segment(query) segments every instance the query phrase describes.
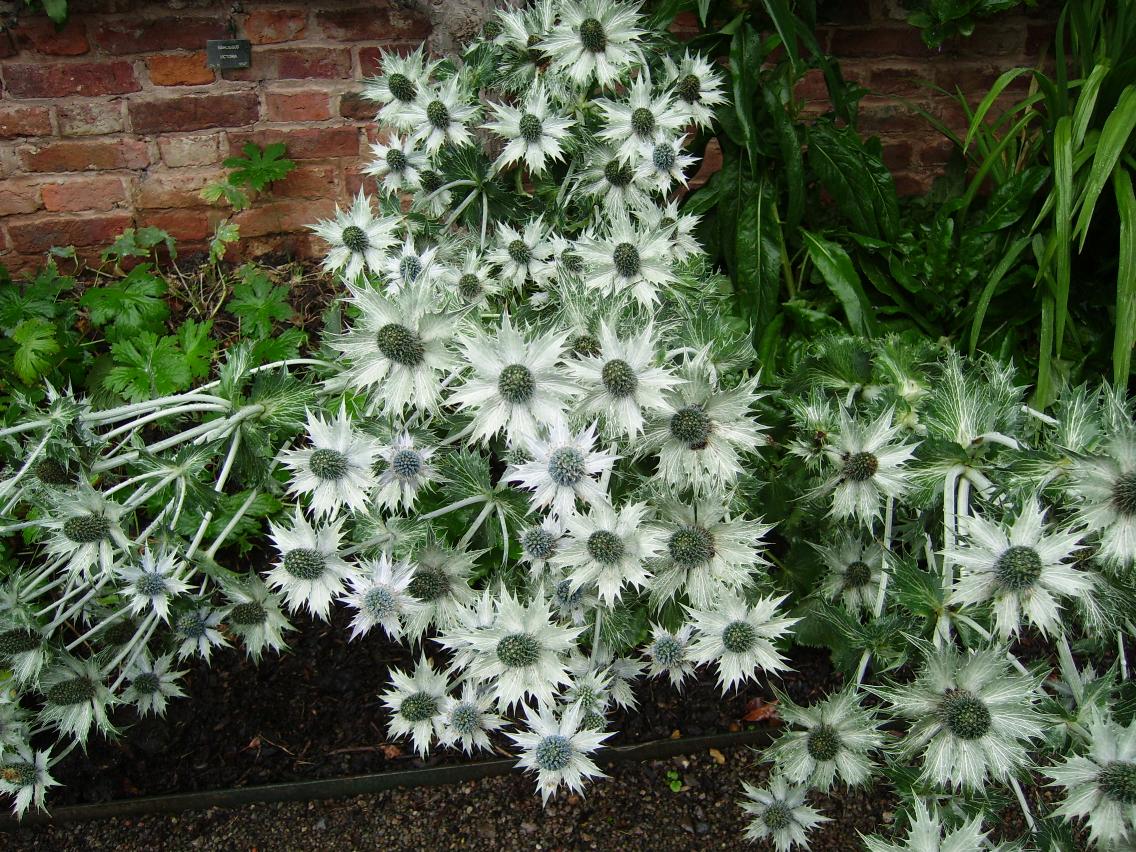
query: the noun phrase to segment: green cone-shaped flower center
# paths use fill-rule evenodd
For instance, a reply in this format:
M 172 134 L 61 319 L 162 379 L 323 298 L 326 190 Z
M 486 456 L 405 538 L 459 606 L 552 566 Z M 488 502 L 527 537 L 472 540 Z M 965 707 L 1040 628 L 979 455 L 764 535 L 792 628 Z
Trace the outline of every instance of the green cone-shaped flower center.
M 584 269 L 584 261 L 580 255 L 570 250 L 565 250 L 561 255 L 560 260 L 563 266 L 570 272 L 575 273 L 581 273 Z
M 409 367 L 420 365 L 424 359 L 424 346 L 418 334 L 405 326 L 397 323 L 391 323 L 380 328 L 376 335 L 376 342 L 381 354 L 392 362 Z
M 522 534 L 521 543 L 525 552 L 536 559 L 547 559 L 556 552 L 556 539 L 551 532 L 541 527 L 532 527 Z
M 25 761 L 4 764 L 0 770 L 0 776 L 4 781 L 17 787 L 26 787 L 34 785 L 37 779 L 37 771 L 34 765 Z
M 147 572 L 139 576 L 136 580 L 134 585 L 136 592 L 140 595 L 147 597 L 152 597 L 164 594 L 167 589 L 167 584 L 163 575 L 158 572 Z
M 843 586 L 847 589 L 853 589 L 860 588 L 868 584 L 871 579 L 871 567 L 865 562 L 858 560 L 851 563 L 847 566 L 843 575 Z
M 35 475 L 43 484 L 58 486 L 70 484 L 72 480 L 71 476 L 62 464 L 54 459 L 44 458 L 37 462 L 34 468 Z
M 419 565 L 408 586 L 408 593 L 420 601 L 429 603 L 439 599 L 450 592 L 451 582 L 449 575 L 438 566 Z
M 580 23 L 579 32 L 581 43 L 586 49 L 594 53 L 599 53 L 605 51 L 607 44 L 607 37 L 603 26 L 600 21 L 594 18 L 587 18 Z
M 338 480 L 345 475 L 349 467 L 349 459 L 345 454 L 336 450 L 327 448 L 322 448 L 314 450 L 309 459 L 309 468 L 312 474 L 323 480 Z
M 230 622 L 242 626 L 256 626 L 265 623 L 269 614 L 263 605 L 255 601 L 250 601 L 235 605 L 231 610 L 228 617 Z
M 427 193 L 432 193 L 440 189 L 444 184 L 444 178 L 439 172 L 428 169 L 420 172 L 420 182 L 423 190 Z
M 676 162 L 676 155 L 675 150 L 670 144 L 661 144 L 655 146 L 652 152 L 652 160 L 653 164 L 658 171 L 670 171 L 674 166 Z
M 395 599 L 387 588 L 377 587 L 368 591 L 363 598 L 363 608 L 371 617 L 382 620 L 389 617 L 397 612 L 397 605 Z
M 449 716 L 449 725 L 458 733 L 464 735 L 471 735 L 477 732 L 481 726 L 481 713 L 475 704 L 468 702 L 463 702 L 454 706 Z
M 528 245 L 521 239 L 514 239 L 507 245 L 507 251 L 511 259 L 517 264 L 521 266 L 527 265 L 532 259 L 532 252 Z
M 1020 591 L 1033 585 L 1042 574 L 1042 563 L 1039 553 L 1031 546 L 1012 546 L 1003 552 L 995 563 L 994 572 L 1000 584 L 1009 591 Z
M 965 740 L 973 740 L 982 737 L 991 729 L 991 714 L 986 704 L 971 692 L 959 688 L 945 692 L 940 709 L 944 724 L 955 736 Z
M 535 762 L 540 769 L 548 771 L 560 771 L 568 766 L 573 753 L 573 747 L 568 738 L 558 734 L 542 737 L 535 747 Z
M 435 697 L 423 692 L 417 692 L 403 699 L 399 707 L 399 713 L 408 721 L 414 723 L 425 721 L 436 715 L 438 702 Z
M 786 829 L 792 824 L 793 820 L 792 811 L 785 803 L 778 801 L 774 801 L 768 805 L 761 815 L 761 819 L 765 826 L 772 832 L 777 832 Z
M 88 677 L 75 677 L 58 683 L 51 687 L 45 695 L 48 703 L 58 706 L 69 706 L 83 703 L 94 699 L 97 693 L 96 683 Z
M 143 672 L 138 675 L 131 681 L 131 685 L 138 694 L 143 695 L 151 695 L 158 692 L 160 688 L 160 679 L 158 675 L 152 672 Z
M 651 647 L 651 653 L 656 662 L 661 665 L 667 667 L 673 666 L 683 658 L 684 652 L 682 644 L 674 637 L 670 635 L 663 635 L 654 641 Z
M 588 552 L 593 559 L 602 564 L 611 565 L 616 563 L 624 556 L 625 546 L 622 540 L 613 532 L 606 530 L 597 530 L 590 535 L 586 545 Z
M 841 741 L 839 735 L 833 727 L 822 723 L 810 733 L 807 740 L 807 749 L 810 756 L 816 761 L 830 761 L 835 759 L 841 748 Z
M 630 120 L 632 128 L 637 135 L 642 136 L 648 136 L 655 128 L 656 124 L 656 120 L 652 112 L 648 108 L 640 107 L 632 111 Z
M 547 468 L 550 477 L 558 486 L 569 487 L 577 485 L 587 474 L 584 455 L 576 447 L 562 447 L 553 451 L 550 455 Z
M 879 462 L 876 456 L 867 452 L 859 452 L 850 455 L 845 459 L 842 472 L 843 477 L 847 480 L 858 482 L 866 481 L 875 475 L 879 467 Z
M 403 281 L 410 282 L 416 281 L 423 269 L 423 265 L 421 259 L 414 255 L 406 255 L 401 258 L 399 266 L 400 276 Z
M 482 34 L 486 39 L 490 40 L 494 39 L 503 32 L 503 28 L 500 22 L 495 18 L 486 21 L 482 28 Z
M 575 354 L 582 357 L 587 356 L 598 356 L 602 350 L 599 340 L 595 336 L 585 333 L 575 337 L 572 344 L 572 349 Z
M 689 568 L 705 564 L 715 555 L 715 543 L 713 534 L 703 526 L 691 524 L 683 526 L 672 534 L 668 543 L 668 550 L 673 560 L 681 566 Z
M 506 666 L 512 668 L 520 668 L 536 664 L 540 657 L 541 646 L 538 640 L 532 635 L 520 633 L 506 635 L 498 643 L 496 651 L 499 661 Z
M 91 544 L 99 542 L 107 538 L 110 530 L 110 521 L 103 516 L 92 514 L 70 517 L 63 523 L 62 532 L 65 537 L 76 544 Z
M 545 59 L 544 53 L 536 47 L 541 41 L 541 37 L 536 34 L 530 34 L 526 40 L 526 54 L 530 62 L 537 65 L 541 64 Z
M 101 636 L 108 645 L 123 645 L 134 641 L 138 626 L 132 619 L 121 619 L 109 627 Z
M 604 175 L 606 180 L 613 186 L 622 188 L 628 185 L 631 181 L 633 177 L 633 172 L 629 163 L 620 161 L 619 159 L 612 159 L 606 165 L 604 169 Z
M 342 230 L 341 239 L 344 245 L 353 252 L 360 253 L 365 251 L 369 246 L 369 240 L 365 231 L 360 227 L 356 225 L 349 225 Z
M 385 157 L 387 165 L 392 172 L 402 172 L 408 166 L 408 160 L 404 152 L 396 148 L 390 148 L 387 152 Z
M 543 132 L 542 122 L 537 116 L 530 113 L 523 113 L 519 121 L 519 129 L 521 138 L 530 144 L 536 142 L 541 139 Z
M 713 423 L 711 419 L 699 405 L 691 405 L 680 409 L 671 416 L 669 427 L 672 435 L 679 441 L 685 444 L 691 449 L 704 449 L 713 430 Z
M 422 469 L 423 464 L 421 456 L 416 451 L 409 449 L 403 449 L 394 453 L 391 459 L 390 468 L 395 475 L 405 479 L 417 476 Z
M 405 103 L 413 101 L 417 95 L 417 86 L 406 76 L 399 73 L 392 73 L 387 79 L 389 89 L 396 99 Z
M 1112 504 L 1118 513 L 1128 516 L 1136 515 L 1136 472 L 1129 472 L 1120 475 L 1116 480 L 1113 486 L 1112 497 Z
M 36 650 L 42 645 L 42 639 L 38 634 L 28 630 L 18 628 L 0 632 L 0 659 Z
M 701 81 L 697 75 L 692 73 L 686 75 L 679 80 L 676 84 L 675 90 L 680 98 L 688 103 L 698 103 L 701 99 Z
M 444 129 L 449 126 L 451 119 L 449 111 L 445 104 L 439 100 L 433 100 L 427 105 L 426 112 L 427 118 L 431 125 L 438 129 Z
M 1136 805 L 1136 763 L 1125 761 L 1112 761 L 1105 766 L 1097 777 L 1097 784 L 1108 798 L 1127 806 Z
M 531 399 L 536 389 L 535 377 L 529 368 L 520 364 L 507 365 L 501 372 L 498 381 L 498 390 L 502 397 L 508 402 L 515 404 L 522 404 Z
M 730 623 L 723 629 L 722 636 L 723 645 L 727 651 L 734 653 L 746 653 L 754 647 L 757 639 L 757 633 L 754 627 L 745 621 L 738 620 Z
M 571 579 L 565 579 L 556 584 L 555 594 L 556 602 L 561 609 L 572 609 L 578 606 L 583 597 L 584 591 L 583 586 L 573 590 Z
M 287 552 L 283 559 L 283 567 L 291 575 L 301 580 L 314 581 L 323 575 L 326 565 L 326 559 L 323 553 L 317 550 L 304 548 L 297 548 Z
M 196 611 L 192 612 L 188 612 L 180 616 L 177 622 L 177 628 L 179 632 L 187 638 L 198 639 L 205 637 L 208 627 L 205 616 L 199 612 Z
M 583 730 L 600 731 L 605 730 L 607 722 L 606 718 L 599 712 L 594 709 L 587 709 L 581 720 L 581 726 Z
M 459 278 L 458 285 L 459 292 L 466 300 L 471 301 L 481 295 L 482 289 L 480 281 L 477 275 L 472 273 L 465 273 Z
M 601 377 L 604 385 L 610 394 L 615 397 L 626 397 L 633 393 L 637 388 L 639 381 L 633 369 L 626 361 L 619 359 L 612 359 L 604 364 L 601 373 Z
M 635 277 L 641 270 L 641 260 L 639 252 L 633 244 L 626 242 L 621 242 L 615 246 L 612 256 L 612 261 L 617 273 L 626 278 Z

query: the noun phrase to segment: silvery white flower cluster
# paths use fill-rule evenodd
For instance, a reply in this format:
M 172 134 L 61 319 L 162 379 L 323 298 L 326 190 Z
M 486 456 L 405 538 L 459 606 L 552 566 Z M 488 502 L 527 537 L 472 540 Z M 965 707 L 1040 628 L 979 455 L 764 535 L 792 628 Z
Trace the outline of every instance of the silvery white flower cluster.
M 1029 830 L 1058 849 L 1084 836 L 1104 850 L 1136 842 L 1136 749 L 1126 654 L 1136 603 L 1136 430 L 1126 401 L 1109 392 L 1069 389 L 1051 415 L 1030 409 L 1008 366 L 965 360 L 907 339 L 821 339 L 791 357 L 788 375 L 763 376 L 724 279 L 707 266 L 695 235 L 700 221 L 678 203 L 697 162 L 685 147 L 725 100 L 721 71 L 647 26 L 635 6 L 610 0 L 546 1 L 501 13 L 458 61 L 389 54 L 367 89 L 381 125 L 367 171 L 377 189 L 313 228 L 329 246 L 323 266 L 343 282 L 342 322 L 309 357 L 251 369 L 245 349 L 230 350 L 214 381 L 184 394 L 100 410 L 66 390 L 0 432 L 17 460 L 0 483 L 0 527 L 21 559 L 0 587 L 0 661 L 12 684 L 0 697 L 0 786 L 20 812 L 43 803 L 53 765 L 130 702 L 137 714 L 163 713 L 188 665 L 239 645 L 252 660 L 283 650 L 293 621 L 347 615 L 351 638 L 378 634 L 413 648 L 413 664 L 392 672 L 381 695 L 389 733 L 423 755 L 438 745 L 469 753 L 512 745 L 545 799 L 601 775 L 593 755 L 612 735 L 613 716 L 636 708 L 635 683 L 656 676 L 680 690 L 700 669 L 726 693 L 762 684 L 790 667 L 789 640 L 830 647 L 842 687 L 806 706 L 779 695 L 783 732 L 765 754 L 775 767 L 766 787 L 744 786 L 747 837 L 788 851 L 826 820 L 814 797 L 842 786 L 893 783 L 910 805 L 894 838 L 865 837 L 867 849 L 995 849 L 992 796 L 1018 802 Z M 1042 814 L 1021 789 L 1035 769 L 1050 779 L 1059 804 Z M 235 542 L 260 542 L 273 553 L 261 570 L 233 570 Z M 1044 656 L 1022 657 L 1036 646 L 1061 662 L 1053 679 Z

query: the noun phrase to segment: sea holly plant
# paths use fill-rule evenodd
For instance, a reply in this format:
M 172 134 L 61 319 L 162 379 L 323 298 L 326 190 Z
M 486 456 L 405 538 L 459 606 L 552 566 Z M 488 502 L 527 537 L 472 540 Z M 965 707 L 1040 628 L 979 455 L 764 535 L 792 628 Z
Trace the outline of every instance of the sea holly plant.
M 229 348 L 193 389 L 143 387 L 162 342 L 122 333 L 137 355 L 129 399 L 107 406 L 59 386 L 0 429 L 9 462 L 0 482 L 0 527 L 16 557 L 0 593 L 0 664 L 10 671 L 1 782 L 19 812 L 43 801 L 53 767 L 71 750 L 178 699 L 187 668 L 242 650 L 253 662 L 286 649 L 288 634 L 343 608 L 354 640 L 372 634 L 413 649 L 378 697 L 388 734 L 414 751 L 511 749 L 546 801 L 602 776 L 596 755 L 616 734 L 614 719 L 638 706 L 637 685 L 650 676 L 679 690 L 698 677 L 728 693 L 767 687 L 793 665 L 794 644 L 831 648 L 838 688 L 805 704 L 783 697 L 785 729 L 768 751 L 770 778 L 739 790 L 749 838 L 789 850 L 827 820 L 816 797 L 847 785 L 891 786 L 906 805 L 897 833 L 865 839 L 870 848 L 903 848 L 905 830 L 925 845 L 1022 841 L 1069 850 L 1085 832 L 1103 848 L 1132 834 L 1132 709 L 1125 644 L 1132 633 L 1136 434 L 1128 401 L 1107 390 L 1069 389 L 1048 413 L 1031 409 L 1010 365 L 965 359 L 916 339 L 818 339 L 800 348 L 780 375 L 763 371 L 725 280 L 699 251 L 697 218 L 678 203 L 695 164 L 683 143 L 722 104 L 720 75 L 625 2 L 547 2 L 499 13 L 457 60 L 391 55 L 366 87 L 380 126 L 367 190 L 313 229 L 326 244 L 325 270 L 342 284 L 338 325 L 308 354 L 262 364 L 248 344 Z M 288 317 L 282 291 L 253 278 L 233 311 L 258 336 Z M 994 814 L 1008 804 L 1020 808 L 1030 838 L 1008 837 Z M 1025 794 L 1041 776 L 1052 779 L 1059 806 Z M 127 301 L 142 323 L 157 309 L 144 294 Z

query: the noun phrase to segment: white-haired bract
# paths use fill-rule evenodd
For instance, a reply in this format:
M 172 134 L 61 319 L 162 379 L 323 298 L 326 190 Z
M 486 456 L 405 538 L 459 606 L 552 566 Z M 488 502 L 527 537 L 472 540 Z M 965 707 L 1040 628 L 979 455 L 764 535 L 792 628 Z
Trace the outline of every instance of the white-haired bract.
M 162 550 L 155 555 L 147 546 L 136 563 L 123 566 L 119 569 L 123 584 L 123 592 L 130 605 L 131 610 L 135 615 L 151 610 L 164 622 L 168 622 L 170 600 L 189 591 L 189 584 L 179 577 L 182 567 L 180 562 L 172 551 Z
M 385 254 L 394 242 L 394 220 L 383 217 L 375 217 L 370 198 L 360 191 L 347 211 L 337 209 L 335 219 L 318 221 L 311 229 L 330 246 L 322 265 L 325 271 L 342 275 L 346 282 L 355 282 L 365 271 L 377 276 L 382 273 Z
M 595 449 L 596 428 L 594 423 L 576 434 L 572 433 L 565 419 L 557 416 L 549 426 L 546 440 L 527 435 L 525 443 L 532 460 L 515 466 L 506 473 L 506 481 L 518 483 L 519 487 L 532 491 L 531 504 L 534 510 L 549 510 L 554 517 L 565 518 L 575 513 L 578 500 L 592 507 L 606 500 L 606 494 L 595 477 L 611 469 L 618 457 L 611 453 Z
M 380 696 L 391 715 L 387 730 L 394 737 L 410 737 L 416 752 L 421 756 L 426 755 L 434 738 L 442 736 L 444 729 L 443 707 L 447 699 L 448 679 L 444 673 L 435 672 L 426 656 L 422 654 L 411 676 L 395 668 L 390 672 L 391 688 Z
M 403 635 L 405 619 L 425 606 L 408 593 L 408 588 L 412 581 L 414 570 L 408 561 L 395 561 L 385 552 L 376 560 L 361 560 L 356 571 L 347 578 L 351 591 L 342 598 L 342 602 L 356 610 L 352 623 L 351 639 L 365 635 L 376 627 L 380 627 L 391 639 L 398 640 Z
M 868 525 L 881 513 L 881 500 L 901 496 L 909 486 L 903 468 L 913 455 L 915 446 L 897 440 L 903 426 L 893 423 L 894 413 L 890 408 L 869 424 L 858 424 L 845 410 L 841 408 L 839 433 L 833 437 L 827 453 L 837 470 L 817 493 L 832 493 L 831 515 L 838 519 L 854 518 Z
M 315 617 L 327 621 L 332 599 L 343 594 L 345 581 L 352 569 L 340 554 L 343 519 L 338 518 L 327 524 L 312 526 L 298 509 L 290 528 L 270 523 L 270 537 L 280 553 L 280 559 L 264 578 L 268 584 L 282 592 L 291 613 L 304 608 Z
M 346 409 L 342 408 L 334 418 L 326 420 L 317 413 L 309 411 L 307 417 L 308 447 L 283 453 L 281 461 L 292 473 L 289 494 L 307 496 L 314 515 L 320 519 L 336 515 L 343 507 L 350 511 L 364 511 L 369 503 L 369 493 L 375 485 L 374 463 L 378 450 L 377 441 L 355 430 Z
M 524 751 L 517 766 L 537 772 L 537 787 L 546 803 L 562 784 L 575 793 L 583 793 L 583 781 L 604 775 L 588 755 L 599 748 L 611 734 L 581 730 L 581 722 L 584 712 L 580 705 L 568 706 L 558 718 L 552 708 L 545 706 L 537 711 L 526 705 L 525 710 L 528 730 L 507 735 Z
M 752 841 L 768 840 L 778 852 L 786 852 L 796 845 L 808 847 L 807 833 L 813 828 L 829 819 L 806 803 L 807 788 L 799 786 L 790 786 L 783 777 L 775 776 L 766 787 L 762 789 L 743 781 L 745 798 L 738 803 L 746 813 L 751 815 L 745 834 L 746 838 Z
M 718 671 L 718 684 L 723 694 L 736 685 L 755 678 L 759 669 L 765 672 L 783 671 L 789 668 L 787 661 L 773 643 L 788 634 L 791 627 L 800 619 L 779 617 L 779 608 L 788 596 L 758 598 L 751 606 L 741 595 L 723 592 L 710 610 L 687 608 L 694 624 L 696 637 L 690 649 L 691 659 L 700 664 L 716 663 Z
M 576 85 L 584 85 L 595 79 L 601 87 L 608 88 L 618 81 L 632 65 L 641 62 L 643 57 L 639 42 L 644 34 L 634 7 L 610 0 L 570 0 L 561 5 L 559 22 L 550 34 L 539 43 L 541 48 L 551 59 L 553 72 L 566 74 Z

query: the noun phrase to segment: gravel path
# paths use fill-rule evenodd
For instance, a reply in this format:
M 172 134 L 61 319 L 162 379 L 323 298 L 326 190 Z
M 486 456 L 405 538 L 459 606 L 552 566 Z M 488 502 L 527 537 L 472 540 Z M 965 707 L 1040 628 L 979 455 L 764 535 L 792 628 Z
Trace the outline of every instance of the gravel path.
M 543 809 L 531 778 L 516 774 L 443 787 L 423 787 L 329 801 L 261 804 L 180 814 L 26 828 L 11 837 L 13 850 L 209 850 L 273 852 L 277 850 L 529 850 L 741 850 L 744 815 L 736 803 L 742 779 L 761 784 L 766 777 L 751 749 L 741 748 L 643 763 L 622 763 L 609 766 L 610 777 L 590 785 L 586 797 L 559 797 Z M 856 831 L 871 832 L 890 821 L 894 802 L 865 791 L 820 799 L 816 804 L 832 820 L 812 834 L 812 850 L 856 850 Z M 667 772 L 677 772 L 684 786 L 677 794 L 669 788 Z M 772 849 L 770 845 L 758 844 L 749 848 Z

